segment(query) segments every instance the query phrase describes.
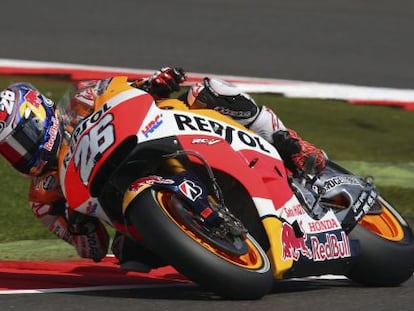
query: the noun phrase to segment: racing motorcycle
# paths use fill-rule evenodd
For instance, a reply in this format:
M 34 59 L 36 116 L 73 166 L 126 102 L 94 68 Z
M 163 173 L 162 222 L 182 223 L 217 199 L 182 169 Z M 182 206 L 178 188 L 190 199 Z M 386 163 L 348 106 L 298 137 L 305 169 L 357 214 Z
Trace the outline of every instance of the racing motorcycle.
M 148 93 L 130 86 L 126 77 L 116 77 L 97 82 L 95 89 L 94 110 L 86 118 L 78 119 L 71 108 L 71 95 L 65 96 L 59 104 L 60 119 L 65 126 L 66 138 L 59 156 L 60 180 L 70 208 L 106 221 L 121 233 L 138 240 L 184 275 L 201 286 L 224 297 L 235 299 L 257 299 L 270 292 L 275 281 L 289 278 L 332 274 L 343 275 L 362 284 L 374 286 L 396 286 L 410 278 L 414 270 L 414 237 L 409 225 L 378 192 L 372 180 L 355 175 L 331 161 L 323 172 L 316 176 L 309 175 L 291 176 L 275 148 L 264 139 L 232 120 L 213 110 L 189 110 L 180 100 L 168 99 L 156 104 Z

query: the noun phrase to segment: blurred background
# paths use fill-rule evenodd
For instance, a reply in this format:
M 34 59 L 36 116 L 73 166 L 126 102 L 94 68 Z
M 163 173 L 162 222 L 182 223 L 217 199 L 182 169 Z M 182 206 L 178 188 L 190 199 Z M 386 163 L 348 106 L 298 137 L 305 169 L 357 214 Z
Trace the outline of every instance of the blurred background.
M 250 76 L 388 87 L 414 88 L 414 43 L 412 39 L 414 28 L 414 2 L 409 0 L 353 0 L 315 1 L 297 0 L 290 1 L 278 0 L 153 0 L 149 1 L 129 0 L 110 1 L 106 0 L 73 0 L 69 1 L 59 0 L 25 1 L 1 0 L 0 36 L 1 40 L 0 58 L 5 58 L 151 69 L 166 65 L 182 66 L 189 72 Z

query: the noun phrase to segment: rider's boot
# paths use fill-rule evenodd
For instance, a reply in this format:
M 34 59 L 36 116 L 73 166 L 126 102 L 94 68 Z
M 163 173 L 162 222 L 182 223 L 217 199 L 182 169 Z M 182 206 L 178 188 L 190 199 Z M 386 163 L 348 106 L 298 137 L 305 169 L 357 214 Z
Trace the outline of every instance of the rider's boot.
M 293 173 L 318 174 L 325 168 L 327 158 L 325 153 L 320 149 L 314 145 L 302 139 L 295 131 L 289 129 L 287 130 L 279 130 L 273 134 L 273 143 L 280 154 L 288 169 Z
M 157 255 L 145 247 L 139 242 L 117 232 L 114 238 L 111 249 L 116 258 L 120 261 L 118 263 L 123 271 L 130 271 L 146 273 L 154 269 L 168 265 L 165 261 Z

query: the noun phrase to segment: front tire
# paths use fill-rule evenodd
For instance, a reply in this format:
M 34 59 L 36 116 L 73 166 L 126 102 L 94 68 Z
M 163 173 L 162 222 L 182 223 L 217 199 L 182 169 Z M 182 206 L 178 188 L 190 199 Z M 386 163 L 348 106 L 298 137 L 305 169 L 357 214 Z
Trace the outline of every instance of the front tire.
M 350 239 L 355 239 L 360 241 L 360 245 L 361 255 L 347 276 L 351 279 L 359 283 L 370 286 L 396 286 L 406 281 L 413 275 L 414 267 L 414 240 L 412 231 L 404 219 L 394 210 L 390 204 L 380 197 L 378 202 L 382 207 L 382 212 L 377 215 L 365 215 L 364 217 L 350 234 Z
M 177 208 L 172 202 L 171 198 L 174 194 L 168 191 L 159 191 L 149 188 L 137 196 L 129 205 L 126 212 L 127 218 L 143 237 L 149 248 L 158 254 L 175 267 L 178 271 L 203 287 L 213 291 L 223 297 L 234 299 L 258 299 L 265 295 L 271 290 L 273 283 L 273 276 L 270 262 L 265 253 L 257 242 L 248 234 L 245 241 L 247 245 L 247 253 L 242 255 L 236 255 L 217 248 L 215 244 L 204 236 L 195 232 L 194 227 L 187 224 L 185 219 L 181 218 L 175 209 Z

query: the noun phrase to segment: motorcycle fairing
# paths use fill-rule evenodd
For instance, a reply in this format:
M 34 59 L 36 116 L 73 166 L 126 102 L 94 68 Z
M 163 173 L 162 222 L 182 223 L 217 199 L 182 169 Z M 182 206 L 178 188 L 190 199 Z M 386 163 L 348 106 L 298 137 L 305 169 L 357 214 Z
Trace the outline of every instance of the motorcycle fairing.
M 280 277 L 293 266 L 295 260 L 309 259 L 310 235 L 306 235 L 306 225 L 303 237 L 295 234 L 296 240 L 292 239 L 292 234 L 286 223 L 291 226 L 295 221 L 304 225 L 311 221 L 294 195 L 286 179 L 286 173 L 280 156 L 272 145 L 254 133 L 246 129 L 236 122 L 212 110 L 199 110 L 192 112 L 177 100 L 165 101 L 165 105 L 156 106 L 151 95 L 131 87 L 125 87 L 121 90 L 117 89 L 118 79 L 114 77 L 96 101 L 96 111 L 76 127 L 70 143 L 62 148 L 60 177 L 62 186 L 71 208 L 76 209 L 85 205 L 91 195 L 90 187 L 97 173 L 112 152 L 128 138 L 134 137 L 138 143 L 155 143 L 169 136 L 176 149 L 193 150 L 208 158 L 209 166 L 235 177 L 251 195 L 270 241 L 271 248 L 268 253 L 272 259 L 275 277 Z M 299 211 L 297 215 L 284 218 L 284 213 L 289 209 Z M 199 163 L 199 159 L 188 157 L 191 162 Z M 342 236 L 337 234 L 337 241 Z M 319 243 L 323 243 L 322 239 L 318 238 Z M 334 217 L 331 213 L 327 217 Z M 323 234 L 323 231 L 314 235 Z
M 152 118 L 151 114 L 146 115 L 151 106 L 155 106 L 152 96 L 136 88 L 130 87 L 114 93 L 114 97 L 107 97 L 105 92 L 101 99 L 98 95 L 96 102 L 95 112 L 81 122 L 74 130 L 70 141 L 66 146 L 62 146 L 62 150 L 60 156 L 60 177 L 63 190 L 66 198 L 70 207 L 74 209 L 78 208 L 91 197 L 90 186 L 93 179 L 110 154 L 126 139 L 132 135 L 135 136 L 141 126 L 140 119 L 145 125 L 147 118 Z M 132 115 L 137 122 L 124 122 Z M 117 79 L 113 79 L 107 88 L 111 89 L 111 83 L 116 83 Z
M 286 170 L 276 150 L 262 138 L 250 138 L 256 135 L 243 128 L 235 130 L 217 132 L 209 125 L 210 121 L 209 117 L 227 122 L 227 118 L 220 115 L 216 115 L 210 110 L 197 110 L 198 116 L 206 114 L 206 118 L 194 118 L 188 115 L 180 114 L 177 127 L 183 132 L 176 137 L 184 150 L 196 150 L 208 159 L 209 165 L 234 177 L 242 183 L 250 194 L 255 204 L 269 238 L 270 248 L 268 254 L 274 265 L 274 274 L 276 278 L 282 278 L 284 274 L 292 268 L 295 262 L 308 260 L 316 262 L 351 257 L 351 249 L 349 241 L 335 215 L 331 210 L 320 219 L 311 218 L 296 197 L 286 180 Z M 300 234 L 292 234 L 293 230 L 289 230 L 292 223 L 300 224 Z M 247 138 L 236 142 L 234 138 Z M 204 130 L 205 135 L 200 135 L 200 130 Z M 197 158 L 189 159 L 197 163 Z M 326 232 L 335 232 L 327 236 Z M 187 111 L 182 106 L 180 110 Z M 238 161 L 241 165 L 235 165 Z M 330 251 L 331 247 L 335 251 Z
M 179 101 L 175 100 L 167 100 L 157 106 L 161 108 L 169 107 L 175 110 L 165 110 L 164 115 L 172 114 L 172 118 L 167 119 L 176 120 L 165 126 L 177 134 L 177 139 L 184 150 L 195 150 L 207 158 L 209 165 L 234 177 L 242 183 L 250 194 L 257 205 L 260 217 L 268 215 L 276 216 L 276 210 L 291 200 L 294 200 L 292 191 L 286 181 L 286 172 L 280 156 L 274 147 L 263 138 L 248 130 L 237 122 L 215 111 L 208 109 L 198 109 L 193 112 Z M 189 158 L 196 163 L 200 162 L 195 158 Z M 271 194 L 277 188 L 277 196 Z M 184 112 L 177 114 L 177 110 Z

